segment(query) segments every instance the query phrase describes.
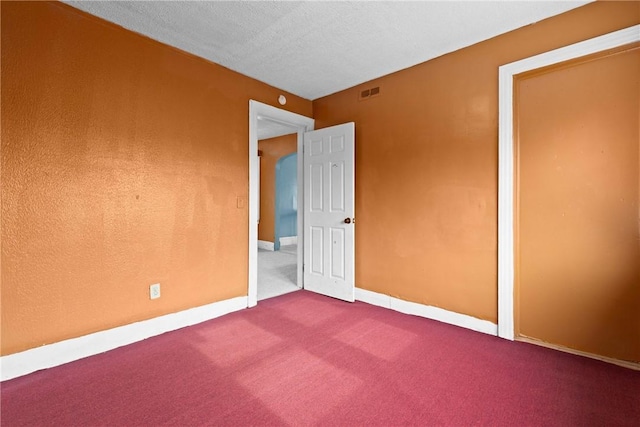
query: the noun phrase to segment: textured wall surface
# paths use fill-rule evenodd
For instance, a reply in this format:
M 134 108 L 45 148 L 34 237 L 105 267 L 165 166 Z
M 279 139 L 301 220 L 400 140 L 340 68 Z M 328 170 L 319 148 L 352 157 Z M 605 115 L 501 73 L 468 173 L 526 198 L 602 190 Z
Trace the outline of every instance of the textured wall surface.
M 596 2 L 566 13 L 333 95 L 313 101 L 316 129 L 353 120 L 356 124 L 356 286 L 411 301 L 428 304 L 492 321 L 497 321 L 497 204 L 498 66 L 636 24 L 640 21 L 640 2 Z M 381 89 L 379 96 L 363 101 L 358 100 L 359 91 L 377 86 Z
M 248 209 L 237 207 L 237 197 L 248 198 L 248 99 L 276 105 L 279 90 L 211 63 L 150 40 L 60 3 L 24 2 L 2 2 L 2 176 L 2 355 L 8 354 L 148 318 L 247 294 L 247 269 Z M 289 94 L 287 108 L 300 114 L 311 116 L 311 102 Z M 163 297 L 149 301 L 149 284 L 160 282 Z
M 259 141 L 258 147 L 262 154 L 261 158 L 260 183 L 260 209 L 261 211 L 258 229 L 258 239 L 271 242 L 274 242 L 275 213 L 275 183 L 276 177 L 275 168 L 278 161 L 283 156 L 296 152 L 297 148 L 297 134 L 291 134 Z
M 640 218 L 639 213 L 640 149 L 640 47 L 637 43 L 635 49 L 605 54 L 601 57 L 542 70 L 517 80 L 517 107 L 519 185 L 518 189 L 519 311 L 517 330 L 522 335 L 588 352 L 630 361 L 640 361 Z

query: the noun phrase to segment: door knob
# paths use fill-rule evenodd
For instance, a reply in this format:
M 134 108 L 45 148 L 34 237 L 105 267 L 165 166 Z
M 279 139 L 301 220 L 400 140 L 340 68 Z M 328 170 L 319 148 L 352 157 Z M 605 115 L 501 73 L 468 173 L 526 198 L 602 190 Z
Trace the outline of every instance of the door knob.
M 351 222 L 351 218 L 345 218 L 344 221 L 345 224 L 350 224 Z

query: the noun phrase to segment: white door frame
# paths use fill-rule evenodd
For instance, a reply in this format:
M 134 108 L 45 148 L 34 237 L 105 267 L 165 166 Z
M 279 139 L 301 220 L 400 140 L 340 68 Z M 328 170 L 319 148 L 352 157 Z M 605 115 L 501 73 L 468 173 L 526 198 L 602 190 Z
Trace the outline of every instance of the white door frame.
M 514 77 L 521 73 L 640 41 L 640 24 L 624 29 L 511 63 L 499 67 L 499 167 L 498 190 L 498 336 L 511 340 L 515 339 L 514 310 L 515 247 L 514 239 L 515 211 L 514 201 L 516 194 L 514 168 L 515 159 L 514 134 Z
M 248 275 L 248 308 L 257 305 L 257 257 L 258 253 L 257 242 L 258 227 L 259 173 L 258 140 L 258 117 L 281 123 L 298 129 L 297 134 L 297 146 L 298 158 L 297 169 L 298 191 L 298 205 L 297 226 L 298 240 L 297 263 L 297 283 L 300 288 L 303 284 L 302 272 L 304 240 L 303 229 L 303 215 L 304 203 L 303 160 L 302 149 L 304 132 L 314 130 L 314 119 L 268 105 L 251 99 L 249 105 L 249 228 L 248 251 L 249 256 Z

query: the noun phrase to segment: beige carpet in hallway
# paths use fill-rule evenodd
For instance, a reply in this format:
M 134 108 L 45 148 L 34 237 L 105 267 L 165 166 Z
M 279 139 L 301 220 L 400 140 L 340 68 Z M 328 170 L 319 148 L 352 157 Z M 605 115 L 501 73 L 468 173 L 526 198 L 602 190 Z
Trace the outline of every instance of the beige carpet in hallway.
M 297 245 L 282 246 L 279 251 L 258 250 L 258 300 L 262 300 L 273 297 L 285 294 L 299 289 L 296 284 L 297 266 Z

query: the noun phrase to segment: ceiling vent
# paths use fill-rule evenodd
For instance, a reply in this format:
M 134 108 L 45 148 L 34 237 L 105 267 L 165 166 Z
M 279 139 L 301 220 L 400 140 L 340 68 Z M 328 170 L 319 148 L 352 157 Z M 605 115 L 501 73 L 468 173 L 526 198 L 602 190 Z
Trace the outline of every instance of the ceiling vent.
M 360 90 L 359 93 L 358 99 L 361 101 L 367 100 L 371 98 L 376 97 L 380 95 L 380 88 L 379 86 L 371 88 Z

